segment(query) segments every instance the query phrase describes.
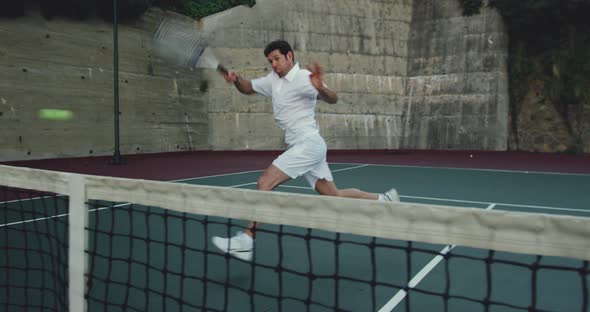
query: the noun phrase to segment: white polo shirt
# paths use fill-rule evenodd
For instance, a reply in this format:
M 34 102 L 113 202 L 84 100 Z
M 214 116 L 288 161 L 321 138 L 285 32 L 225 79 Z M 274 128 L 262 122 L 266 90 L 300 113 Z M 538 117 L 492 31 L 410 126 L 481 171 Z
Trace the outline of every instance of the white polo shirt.
M 292 69 L 282 78 L 272 70 L 267 76 L 252 80 L 252 88 L 259 94 L 272 97 L 273 111 L 273 115 L 280 128 L 285 132 L 285 142 L 290 146 L 312 134 L 319 134 L 318 126 L 315 120 L 315 110 L 317 102 L 318 92 L 312 85 L 309 77 L 312 73 L 306 69 L 301 69 L 298 63 L 295 63 Z

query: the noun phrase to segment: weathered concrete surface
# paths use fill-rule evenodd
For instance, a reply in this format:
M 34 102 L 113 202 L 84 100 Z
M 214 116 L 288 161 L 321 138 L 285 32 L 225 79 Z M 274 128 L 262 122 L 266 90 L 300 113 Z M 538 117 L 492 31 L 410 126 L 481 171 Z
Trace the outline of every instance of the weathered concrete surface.
M 58 19 L 48 21 L 31 11 L 29 17 L 0 20 L 0 117 L 0 160 L 29 159 L 72 156 L 113 154 L 114 149 L 113 37 L 111 24 L 96 20 L 80 22 Z M 157 19 L 154 15 L 146 15 L 142 20 L 132 24 L 119 25 L 120 150 L 123 154 L 183 150 L 207 149 L 208 116 L 203 94 L 199 89 L 201 78 L 196 73 L 170 67 L 152 58 L 150 51 L 150 35 Z M 37 111 L 43 108 L 67 109 L 73 111 L 75 118 L 69 121 L 42 120 L 37 117 Z
M 318 61 L 324 67 L 326 83 L 338 92 L 340 100 L 335 106 L 320 102 L 316 116 L 322 132 L 331 149 L 373 149 L 426 148 L 506 150 L 508 103 L 506 72 L 506 41 L 500 17 L 490 9 L 475 17 L 463 17 L 456 0 L 398 0 L 378 1 L 356 0 L 259 0 L 254 8 L 239 7 L 202 19 L 203 28 L 212 31 L 212 50 L 219 60 L 245 77 L 255 78 L 271 70 L 261 50 L 269 41 L 282 38 L 292 43 L 297 61 L 304 65 Z M 112 154 L 113 146 L 112 27 L 103 21 L 76 22 L 60 20 L 46 21 L 37 15 L 13 20 L 0 20 L 0 68 L 3 72 L 0 81 L 0 160 Z M 134 153 L 208 149 L 218 150 L 279 149 L 284 147 L 282 134 L 272 119 L 270 98 L 241 95 L 210 69 L 191 71 L 172 68 L 151 55 L 150 35 L 162 13 L 153 9 L 135 23 L 119 26 L 120 65 L 121 153 Z M 35 117 L 38 108 L 60 108 L 73 110 L 77 117 L 69 122 L 41 121 Z
M 404 122 L 407 127 L 403 128 L 403 146 L 408 148 L 505 150 L 507 148 L 509 103 L 507 69 L 507 39 L 500 16 L 496 11 L 485 9 L 478 16 L 462 17 L 458 1 L 441 1 L 415 0 L 414 5 L 410 39 L 408 46 L 408 80 L 406 92 L 408 102 L 405 110 L 408 117 Z
M 204 22 L 224 26 L 216 32 L 217 55 L 223 61 L 249 79 L 268 73 L 270 69 L 262 51 L 267 42 L 281 38 L 290 42 L 295 50 L 295 59 L 303 65 L 309 65 L 316 61 L 324 67 L 326 83 L 338 92 L 340 99 L 337 105 L 330 105 L 322 102 L 318 105 L 317 118 L 322 134 L 332 149 L 396 148 L 400 146 L 402 105 L 405 101 L 404 78 L 407 74 L 407 43 L 410 30 L 412 1 L 371 1 L 351 0 L 329 1 L 268 1 L 262 0 L 252 9 L 241 8 L 207 18 Z M 210 111 L 241 114 L 247 111 L 255 111 L 258 119 L 257 128 L 265 128 L 254 132 L 239 131 L 243 139 L 235 139 L 235 125 L 210 119 L 209 132 L 215 143 L 211 146 L 215 149 L 246 149 L 246 143 L 235 145 L 236 141 L 252 142 L 252 135 L 261 135 L 255 141 L 262 142 L 262 149 L 275 149 L 283 147 L 282 141 L 274 139 L 282 134 L 272 123 L 272 114 L 269 99 L 257 96 L 232 95 L 231 99 L 209 102 Z M 210 91 L 211 96 L 221 98 L 235 92 L 233 86 L 224 83 L 213 85 Z M 275 18 L 259 19 L 260 12 L 270 13 Z M 270 133 L 272 139 L 265 139 Z
M 217 26 L 216 44 L 218 57 L 246 77 L 253 78 L 270 71 L 261 50 L 269 41 L 279 38 L 287 39 L 295 47 L 295 59 L 306 65 L 318 60 L 326 71 L 326 82 L 340 94 L 338 105 L 318 104 L 317 119 L 323 134 L 331 149 L 380 149 L 413 148 L 506 150 L 508 131 L 508 96 L 506 69 L 506 40 L 500 16 L 494 11 L 486 9 L 478 16 L 463 17 L 457 1 L 406 0 L 374 1 L 347 0 L 333 1 L 261 1 L 252 9 L 238 8 L 207 18 L 204 22 Z M 250 117 L 258 119 L 257 130 L 246 131 L 235 124 L 235 119 L 210 118 L 209 131 L 213 149 L 241 149 L 255 147 L 263 149 L 281 148 L 278 129 L 271 125 L 270 101 L 260 97 L 237 95 L 232 85 L 214 84 L 209 94 L 218 99 L 209 102 L 211 113 L 227 113 L 231 115 L 256 114 Z M 278 18 L 260 20 L 261 12 Z M 272 139 L 264 139 L 270 132 Z M 262 143 L 255 146 L 252 141 Z

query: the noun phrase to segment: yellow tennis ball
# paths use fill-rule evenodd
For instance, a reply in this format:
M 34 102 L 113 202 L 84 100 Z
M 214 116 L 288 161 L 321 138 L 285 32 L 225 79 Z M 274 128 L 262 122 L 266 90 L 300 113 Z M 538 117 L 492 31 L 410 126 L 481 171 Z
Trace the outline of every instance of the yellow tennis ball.
M 38 117 L 41 119 L 51 120 L 64 121 L 70 120 L 74 117 L 74 113 L 73 112 L 69 110 L 53 109 L 40 109 L 38 112 Z

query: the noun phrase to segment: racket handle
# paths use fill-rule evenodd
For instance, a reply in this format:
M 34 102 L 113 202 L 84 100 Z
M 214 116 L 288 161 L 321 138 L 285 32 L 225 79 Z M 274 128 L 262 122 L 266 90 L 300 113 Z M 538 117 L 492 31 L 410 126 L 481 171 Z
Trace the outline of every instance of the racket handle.
M 225 68 L 222 64 L 218 64 L 217 68 L 217 72 L 218 71 L 222 73 L 227 74 L 228 72 L 227 68 Z

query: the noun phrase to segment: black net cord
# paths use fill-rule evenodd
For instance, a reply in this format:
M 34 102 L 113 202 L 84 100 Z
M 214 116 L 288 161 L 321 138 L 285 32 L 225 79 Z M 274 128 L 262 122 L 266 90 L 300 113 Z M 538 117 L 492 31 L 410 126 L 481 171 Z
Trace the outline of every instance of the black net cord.
M 282 310 L 282 302 L 281 298 L 283 298 L 282 279 L 283 256 L 282 239 L 283 241 L 282 233 L 283 235 L 284 226 L 280 224 L 279 228 L 279 232 L 277 241 L 278 245 L 278 258 L 279 256 L 278 263 L 277 273 L 278 275 L 278 299 L 277 297 L 278 311 L 281 312 Z
M 68 227 L 66 226 L 60 231 L 59 224 L 65 225 L 67 224 L 61 216 L 58 208 L 60 204 L 67 207 L 69 202 L 67 196 L 57 195 L 54 196 L 46 197 L 41 200 L 32 202 L 35 204 L 39 203 L 42 207 L 42 212 L 40 216 L 45 230 L 43 231 L 39 229 L 41 222 L 34 222 L 35 231 L 38 244 L 41 246 L 43 241 L 47 242 L 49 261 L 49 266 L 46 265 L 46 259 L 41 254 L 40 258 L 42 267 L 51 276 L 52 284 L 48 285 L 45 273 L 42 277 L 42 285 L 43 291 L 41 297 L 41 302 L 44 307 L 48 292 L 44 290 L 51 290 L 55 295 L 53 298 L 53 304 L 56 309 L 67 307 L 68 282 L 66 281 L 67 275 L 67 250 L 60 245 L 60 241 L 65 245 L 68 238 Z M 35 207 L 32 211 L 38 211 Z
M 126 260 L 127 264 L 127 277 L 126 282 L 127 284 L 125 288 L 124 300 L 123 307 L 124 311 L 129 305 L 129 303 L 131 280 L 131 266 L 132 256 L 134 248 L 134 240 L 132 236 L 134 232 L 133 228 L 132 215 L 132 209 L 125 209 L 129 218 L 127 218 L 128 222 L 127 227 L 129 235 L 128 234 L 129 250 L 129 258 Z
M 3 214 L 2 218 L 3 222 L 7 222 L 8 218 L 8 204 L 4 201 L 7 197 L 8 199 L 7 189 L 1 186 L 0 190 L 2 190 L 2 197 L 0 201 L 0 209 L 3 213 Z M 10 298 L 10 287 L 3 287 L 5 291 L 4 290 L 4 294 L 5 298 Z M 2 253 L 4 257 L 4 263 L 8 263 L 8 253 L 6 252 L 2 252 Z M 6 271 L 6 279 L 10 281 L 10 271 L 8 268 Z M 4 311 L 8 311 L 8 300 L 5 300 L 4 305 Z M 3 245 L 2 248 L 7 248 L 8 246 Z M 4 232 L 5 228 L 5 227 L 1 228 Z
M 107 261 L 104 284 L 105 288 L 102 300 L 103 311 L 107 312 L 109 309 L 108 305 L 109 299 L 108 297 L 110 292 L 109 288 L 112 283 L 111 277 L 112 275 L 112 261 L 110 261 L 113 253 L 113 228 L 115 221 L 115 213 L 110 214 L 111 219 L 109 223 L 109 228 L 102 232 L 97 231 L 102 228 L 103 220 L 98 210 L 96 210 L 94 220 L 95 220 L 93 229 L 95 230 L 93 249 L 90 254 L 90 263 L 88 283 L 86 298 L 89 299 L 90 290 L 94 282 L 94 274 L 90 274 L 95 271 L 96 264 L 94 260 L 99 254 L 98 245 L 99 247 L 99 236 L 100 232 L 104 235 L 105 233 L 108 237 L 107 243 L 108 245 L 109 253 L 106 257 Z M 97 278 L 97 284 L 100 279 L 101 278 Z
M 444 255 L 444 257 L 445 269 L 444 267 L 445 273 L 445 288 L 443 296 L 444 306 L 444 312 L 449 312 L 449 297 L 451 286 L 450 262 L 450 252 Z
M 580 270 L 580 274 L 582 286 L 582 296 L 583 300 L 582 307 L 581 311 L 586 312 L 588 309 L 588 290 L 587 279 L 589 262 L 584 260 L 582 269 Z
M 406 282 L 404 288 L 406 292 L 406 296 L 407 296 L 405 301 L 406 311 L 409 312 L 411 311 L 410 304 L 410 291 L 409 284 L 412 278 L 412 267 L 411 263 L 412 263 L 411 259 L 412 249 L 412 242 L 408 240 L 407 244 L 406 255 L 406 263 L 407 267 L 406 274 Z
M 45 221 L 49 229 L 49 224 L 53 225 L 53 230 L 56 236 L 55 241 L 50 240 L 50 247 L 54 245 L 56 252 L 58 261 L 63 261 L 63 265 L 59 265 L 62 263 L 54 263 L 54 257 L 51 257 L 52 264 L 55 269 L 56 274 L 55 283 L 55 289 L 62 289 L 67 292 L 68 287 L 68 283 L 67 279 L 69 275 L 67 272 L 68 268 L 68 249 L 66 243 L 69 236 L 69 223 L 63 218 L 57 218 L 58 222 L 49 222 L 48 218 Z M 63 196 L 53 196 L 54 203 L 54 207 L 58 207 L 60 202 L 64 205 L 68 207 L 67 211 L 69 214 L 69 197 Z M 57 300 L 61 300 L 61 307 L 66 307 L 68 303 L 67 302 L 68 295 L 65 293 L 59 296 Z M 64 226 L 60 233 L 59 225 L 61 222 Z M 57 208 L 55 209 L 56 215 L 60 213 Z M 60 234 L 64 236 L 59 237 Z
M 33 216 L 32 214 L 34 220 L 47 220 L 50 213 L 46 204 L 46 200 L 41 200 L 40 205 L 43 213 L 39 213 L 37 210 L 38 201 L 33 201 L 33 208 L 32 206 Z M 39 222 L 35 221 L 33 224 L 35 234 L 33 239 L 36 239 L 37 244 L 41 249 L 42 243 L 41 236 L 49 233 L 45 234 L 41 232 L 38 226 Z M 41 279 L 41 289 L 47 289 L 46 273 L 42 272 Z M 45 263 L 45 258 L 40 252 L 39 257 L 41 267 L 44 271 L 47 267 Z M 47 291 L 42 291 L 41 296 L 40 305 L 43 306 L 45 302 L 45 299 Z M 50 240 L 49 235 L 45 237 Z
M 308 228 L 307 233 L 305 237 L 306 244 L 307 258 L 308 258 L 309 270 L 308 270 L 310 274 L 308 278 L 308 288 L 307 297 L 305 302 L 306 306 L 306 311 L 310 312 L 311 310 L 311 304 L 313 288 L 313 264 L 312 260 L 311 241 L 311 237 L 312 229 Z
M 490 305 L 489 303 L 491 298 L 492 286 L 492 268 L 494 253 L 494 251 L 490 250 L 489 252 L 488 250 L 488 255 L 485 259 L 486 275 L 486 295 L 484 299 L 484 308 L 486 312 L 490 311 Z
M 25 259 L 24 268 L 30 268 L 29 252 L 25 252 L 30 250 L 28 236 L 25 229 L 23 228 L 24 247 L 25 253 L 24 251 L 25 256 L 24 261 Z M 21 206 L 19 210 L 20 212 L 20 220 L 26 220 L 25 207 Z M 25 282 L 23 286 L 28 287 L 29 283 L 29 276 L 28 272 L 25 272 L 24 277 Z M 29 298 L 28 296 L 29 292 L 25 290 L 24 295 L 25 304 L 29 304 Z M 33 218 L 37 217 L 36 216 L 34 206 L 31 210 Z M 29 197 L 32 197 L 32 194 L 28 194 Z M 22 204 L 22 200 L 18 202 Z M 22 227 L 26 226 L 24 223 Z M 35 223 L 37 222 L 32 222 Z
M 531 268 L 532 272 L 531 283 L 531 302 L 530 311 L 534 311 L 536 310 L 537 302 L 537 286 L 538 272 L 539 264 L 542 258 L 542 256 L 537 255 L 536 258 L 535 262 L 532 264 Z
M 372 272 L 371 279 L 371 311 L 375 311 L 376 309 L 376 299 L 377 271 L 376 267 L 377 268 L 375 251 L 376 241 L 376 237 L 372 237 L 371 243 L 369 245 L 371 260 L 371 268 Z
M 94 255 L 96 254 L 97 238 L 98 235 L 95 232 L 94 235 L 90 235 L 91 231 L 90 230 L 91 226 L 90 221 L 85 230 L 89 233 L 88 238 L 89 236 L 88 248 L 87 252 L 88 260 L 88 272 L 86 275 L 86 286 L 85 299 L 88 303 L 90 291 L 92 290 L 94 281 L 93 278 L 94 275 L 90 272 L 94 272 L 96 264 Z M 98 219 L 97 221 L 98 216 L 95 217 L 94 220 L 93 228 L 97 229 Z
M 187 275 L 185 271 L 186 266 L 185 265 L 185 258 L 187 254 L 186 251 L 187 251 L 186 247 L 188 243 L 186 235 L 186 227 L 188 220 L 187 215 L 186 213 L 182 213 L 182 244 L 181 242 L 182 247 L 181 249 L 182 253 L 180 259 L 181 272 L 180 293 L 180 298 L 183 298 L 184 294 L 184 277 L 187 276 Z M 207 241 L 208 236 L 205 236 L 205 241 Z M 206 253 L 203 253 L 203 256 L 206 257 Z
M 233 225 L 232 219 L 227 219 L 226 234 L 228 241 L 228 246 L 226 251 L 224 255 L 225 265 L 225 270 L 226 274 L 224 284 L 224 297 L 223 310 L 227 312 L 228 307 L 229 295 L 230 277 L 231 273 L 230 268 L 230 256 L 229 249 L 231 249 L 231 240 L 232 236 L 231 232 L 232 228 L 232 223 Z M 253 298 L 251 298 L 251 304 L 253 304 Z
M 340 233 L 337 233 L 336 235 L 334 253 L 335 251 L 335 267 L 334 265 L 335 271 L 335 299 L 334 297 L 335 303 L 335 310 L 339 310 L 339 274 L 340 270 L 339 265 L 339 253 L 340 237 Z
M 145 214 L 146 236 L 146 241 L 151 243 L 152 239 L 151 236 L 150 238 L 152 232 L 150 229 L 150 216 L 152 213 L 152 207 L 150 206 L 148 207 L 147 208 L 147 213 Z M 149 274 L 149 265 L 145 265 L 144 268 L 144 273 L 146 277 L 146 294 L 145 298 L 144 307 L 149 307 L 148 285 L 151 285 L 151 281 L 150 278 L 151 274 Z M 148 248 L 146 248 L 146 253 L 147 251 L 146 257 L 148 257 L 150 253 L 149 252 L 149 245 L 148 243 Z
M 115 217 L 115 213 L 110 213 L 110 222 L 109 226 L 110 226 L 108 233 L 109 237 L 108 241 L 109 247 L 109 254 L 107 258 L 110 261 L 108 261 L 106 277 L 106 287 L 104 295 L 104 300 L 105 304 L 104 305 L 105 311 L 108 311 L 108 305 L 109 299 L 108 297 L 110 293 L 109 288 L 112 283 L 112 278 L 113 263 L 110 259 L 112 258 L 115 251 L 114 242 L 114 235 Z
M 43 212 L 40 216 L 46 226 L 46 233 L 41 232 L 38 227 L 38 222 L 33 222 L 38 246 L 42 246 L 42 241 L 41 239 L 42 235 L 45 235 L 49 245 L 49 249 L 48 253 L 52 256 L 49 257 L 52 263 L 52 267 L 48 269 L 54 271 L 52 269 L 58 267 L 53 267 L 53 261 L 54 258 L 51 252 L 52 240 L 51 236 L 49 232 L 48 217 L 50 216 L 54 216 L 48 206 L 46 200 L 41 200 L 40 203 Z M 43 289 L 47 289 L 46 274 L 42 274 L 41 280 Z M 47 291 L 41 291 L 41 305 L 44 306 Z M 45 257 L 42 255 L 40 255 L 41 268 L 48 268 L 45 264 Z M 63 287 L 56 287 L 57 282 L 52 286 L 57 288 L 49 288 L 54 290 L 59 293 Z M 37 211 L 36 207 L 33 207 L 33 211 L 36 212 Z M 34 205 L 39 201 L 33 201 Z M 54 280 L 58 280 L 57 279 L 54 275 Z
M 169 247 L 168 231 L 167 227 L 163 230 L 164 238 L 163 242 L 164 244 L 164 261 L 163 266 L 164 270 L 163 279 L 163 297 L 161 301 L 162 305 L 161 311 L 166 311 L 166 294 L 168 294 L 168 278 L 167 269 L 168 269 Z M 168 218 L 169 210 L 165 208 L 163 217 L 164 219 L 164 224 L 168 224 Z
M 207 294 L 208 282 L 209 276 L 207 275 L 209 263 L 208 260 L 208 255 L 210 247 L 209 246 L 209 217 L 205 215 L 203 224 L 204 228 L 204 237 L 206 238 L 204 241 L 204 247 L 205 253 L 203 254 L 204 258 L 203 265 L 203 272 L 204 276 L 203 277 L 202 298 L 201 302 L 203 303 L 203 307 L 207 307 L 207 298 L 208 292 Z
M 2 219 L 5 223 L 8 219 L 8 208 L 6 203 L 3 203 L 0 207 L 4 214 Z M 4 292 L 5 298 L 11 298 L 10 295 L 10 291 L 11 287 L 3 287 L 5 291 Z M 4 256 L 4 263 L 8 263 L 9 259 L 8 254 L 8 252 L 1 252 Z M 8 282 L 11 278 L 10 269 L 8 269 L 7 268 L 5 277 Z M 4 306 L 4 311 L 9 311 L 9 301 L 5 299 Z M 8 196 L 5 188 L 2 188 L 3 192 L 2 193 L 3 198 L 8 198 Z M 2 246 L 3 248 L 7 248 L 9 246 Z M 5 231 L 5 227 L 1 230 Z
M 251 276 L 248 292 L 250 300 L 250 307 L 251 311 L 256 311 L 255 306 L 255 275 L 256 269 L 255 262 L 256 258 L 255 243 L 255 239 L 257 234 L 257 230 L 258 224 L 256 223 L 251 223 L 251 227 L 249 224 L 249 230 L 251 231 L 253 242 L 253 253 L 252 258 L 250 262 L 250 266 Z M 229 266 L 227 270 L 229 277 Z M 229 256 L 229 254 L 226 255 Z

